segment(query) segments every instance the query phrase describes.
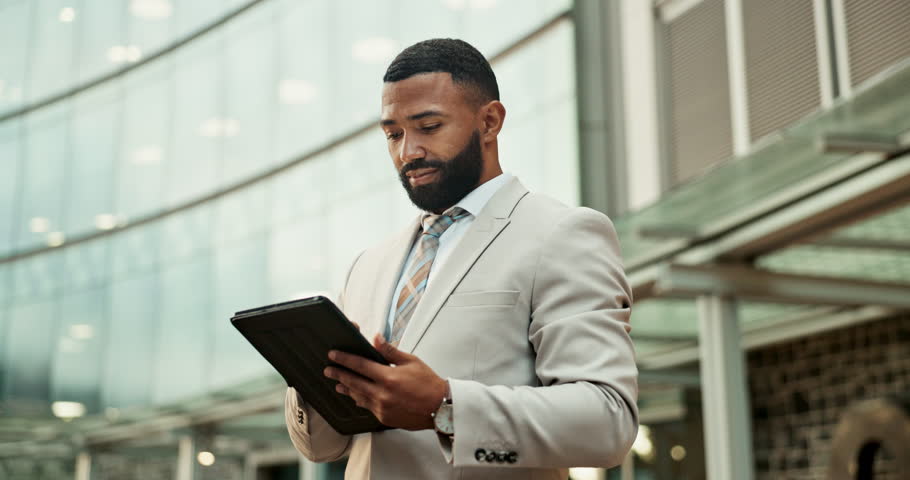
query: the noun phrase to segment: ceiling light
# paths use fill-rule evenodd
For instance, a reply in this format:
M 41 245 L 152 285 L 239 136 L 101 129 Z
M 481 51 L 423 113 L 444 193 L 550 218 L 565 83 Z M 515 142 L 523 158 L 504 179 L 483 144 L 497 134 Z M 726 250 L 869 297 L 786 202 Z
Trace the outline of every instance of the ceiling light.
M 381 63 L 385 63 L 392 59 L 399 49 L 398 43 L 393 39 L 385 37 L 372 37 L 355 42 L 352 48 L 353 57 L 361 62 L 374 64 Z
M 116 45 L 109 48 L 107 55 L 108 59 L 113 63 L 121 63 L 125 61 L 126 57 L 126 47 L 120 45 Z
M 581 468 L 578 467 L 574 468 L 569 468 L 569 476 L 571 480 L 600 480 L 601 478 L 599 469 L 593 468 Z
M 496 6 L 497 2 L 496 0 L 442 0 L 442 3 L 448 8 L 452 10 L 462 10 L 468 7 L 475 10 L 488 9 Z
M 139 165 L 151 165 L 160 163 L 162 158 L 162 150 L 160 146 L 156 145 L 149 145 L 145 146 L 139 147 L 131 151 L 130 158 L 131 163 Z
M 56 231 L 48 233 L 47 238 L 47 245 L 50 247 L 59 247 L 65 243 L 65 236 L 63 232 Z
M 116 217 L 112 214 L 99 214 L 95 216 L 94 222 L 97 229 L 104 230 L 111 230 L 117 226 L 117 221 Z
M 62 401 L 52 402 L 51 408 L 53 413 L 56 417 L 68 420 L 74 418 L 84 416 L 86 409 L 83 403 L 76 402 Z
M 654 447 L 651 438 L 651 432 L 650 428 L 644 425 L 640 425 L 637 435 L 632 447 L 632 451 L 645 461 L 649 461 L 653 459 L 654 455 Z
M 34 233 L 43 233 L 48 231 L 50 224 L 49 220 L 44 217 L 33 217 L 29 223 L 30 227 L 30 231 Z
M 93 338 L 93 326 L 86 324 L 74 324 L 70 326 L 70 335 L 73 339 L 80 340 L 87 340 Z
M 215 457 L 213 453 L 208 451 L 202 451 L 197 454 L 197 460 L 201 465 L 206 466 L 212 466 L 215 462 Z
M 279 97 L 282 103 L 289 104 L 303 104 L 308 103 L 314 99 L 318 91 L 315 86 L 305 81 L 296 79 L 283 79 L 279 85 Z
M 239 123 L 236 119 L 230 118 L 212 117 L 206 120 L 199 126 L 199 135 L 206 137 L 219 137 L 223 136 L 230 137 L 236 136 L 239 132 L 240 127 Z
M 137 17 L 150 20 L 158 20 L 170 17 L 173 11 L 173 7 L 170 1 L 166 0 L 132 0 L 130 4 L 130 10 L 131 14 Z
M 75 9 L 71 7 L 65 7 L 60 10 L 58 17 L 59 21 L 65 23 L 71 23 L 75 18 Z
M 125 48 L 125 57 L 126 61 L 131 62 L 135 62 L 139 60 L 142 56 L 141 51 L 138 46 L 132 45 Z
M 674 445 L 670 451 L 671 458 L 676 461 L 682 461 L 686 456 L 686 449 L 681 445 Z

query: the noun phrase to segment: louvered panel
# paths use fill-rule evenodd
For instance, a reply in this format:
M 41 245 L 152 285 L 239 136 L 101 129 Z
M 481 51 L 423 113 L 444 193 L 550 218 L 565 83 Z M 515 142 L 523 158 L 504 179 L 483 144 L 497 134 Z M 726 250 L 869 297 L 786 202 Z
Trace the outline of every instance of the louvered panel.
M 859 85 L 881 71 L 903 59 L 910 58 L 910 0 L 843 0 L 850 66 L 851 82 L 853 86 Z
M 671 149 L 671 177 L 674 184 L 685 182 L 714 164 L 732 156 L 732 139 L 724 15 L 724 5 L 722 0 L 705 0 L 665 25 L 663 43 L 668 64 L 666 69 L 669 87 L 669 113 L 668 130 Z
M 819 108 L 821 103 L 813 5 L 812 1 L 775 0 L 743 1 L 744 35 L 750 134 L 753 141 L 789 125 Z

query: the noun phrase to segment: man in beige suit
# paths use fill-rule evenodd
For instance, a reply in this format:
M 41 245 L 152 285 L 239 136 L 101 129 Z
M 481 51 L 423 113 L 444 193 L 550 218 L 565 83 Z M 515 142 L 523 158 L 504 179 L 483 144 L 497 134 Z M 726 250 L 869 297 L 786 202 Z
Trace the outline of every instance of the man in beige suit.
M 339 435 L 289 387 L 286 396 L 286 418 L 292 442 L 309 460 L 323 463 L 348 457 L 347 479 L 567 479 L 567 467 L 619 465 L 637 435 L 637 373 L 629 331 L 631 292 L 623 273 L 617 236 L 609 218 L 591 209 L 567 207 L 545 196 L 529 193 L 516 178 L 502 172 L 498 159 L 497 137 L 506 115 L 490 65 L 477 50 L 460 40 L 440 39 L 421 42 L 404 50 L 387 69 L 382 96 L 381 124 L 393 163 L 412 202 L 426 212 L 395 236 L 360 254 L 352 266 L 338 304 L 392 365 L 386 366 L 342 352 L 330 352 L 330 359 L 350 369 L 327 368 L 325 374 L 339 382 L 337 388 L 394 430 L 351 436 Z

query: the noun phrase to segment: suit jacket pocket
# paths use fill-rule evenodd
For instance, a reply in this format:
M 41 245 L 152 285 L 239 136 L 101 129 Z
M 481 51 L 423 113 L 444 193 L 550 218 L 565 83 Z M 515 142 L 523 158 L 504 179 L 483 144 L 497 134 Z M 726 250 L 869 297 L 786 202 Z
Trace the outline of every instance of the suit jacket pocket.
M 486 291 L 459 293 L 455 293 L 450 296 L 443 307 L 461 307 L 484 306 L 513 306 L 517 303 L 520 293 L 519 291 Z

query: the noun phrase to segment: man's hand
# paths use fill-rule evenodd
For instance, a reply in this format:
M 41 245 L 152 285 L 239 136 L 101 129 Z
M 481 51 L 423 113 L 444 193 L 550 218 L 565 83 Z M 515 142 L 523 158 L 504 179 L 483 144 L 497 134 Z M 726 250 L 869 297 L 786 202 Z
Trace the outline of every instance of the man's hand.
M 446 381 L 417 357 L 401 351 L 377 334 L 373 342 L 375 347 L 392 366 L 385 366 L 362 357 L 332 350 L 328 355 L 331 360 L 359 374 L 357 375 L 339 368 L 327 367 L 324 372 L 326 376 L 340 382 L 336 387 L 337 392 L 350 396 L 356 404 L 371 411 L 386 426 L 411 430 L 434 429 L 431 413 L 437 410 L 446 392 Z

